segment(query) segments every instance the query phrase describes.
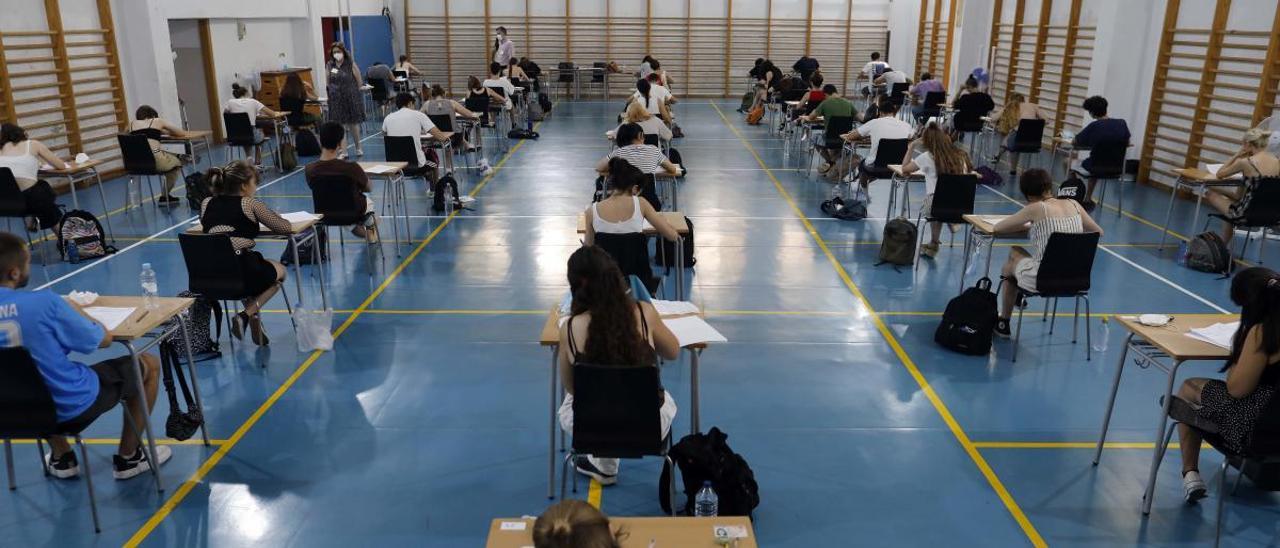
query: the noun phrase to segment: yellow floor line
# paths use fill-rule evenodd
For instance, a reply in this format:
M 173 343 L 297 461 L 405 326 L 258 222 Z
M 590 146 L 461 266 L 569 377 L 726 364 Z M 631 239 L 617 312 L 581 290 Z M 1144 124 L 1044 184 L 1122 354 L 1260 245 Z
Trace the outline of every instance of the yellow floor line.
M 980 449 L 1096 449 L 1096 441 L 1089 442 L 973 442 L 974 446 Z M 1106 442 L 1103 449 L 1153 449 L 1155 445 L 1153 442 Z M 1174 449 L 1179 447 L 1178 442 L 1170 442 L 1167 448 Z M 1202 447 L 1212 447 L 1205 443 Z
M 165 445 L 176 446 L 181 445 L 200 446 L 204 443 L 202 439 L 198 438 L 194 438 L 182 441 L 164 438 L 157 438 L 154 442 L 158 445 Z M 118 445 L 121 440 L 110 438 L 84 438 L 83 442 L 88 445 Z M 12 443 L 17 444 L 35 444 L 35 439 L 11 439 Z M 225 444 L 228 440 L 210 439 L 210 446 L 220 446 Z
M 982 455 L 958 423 L 952 414 L 908 355 L 886 323 L 878 316 L 873 307 L 825 242 L 817 230 L 800 208 L 793 198 L 756 152 L 750 143 L 725 116 L 718 106 L 710 102 L 725 123 L 752 155 L 823 252 L 847 288 L 869 313 L 870 318 L 941 418 L 986 479 L 1013 518 L 1034 546 L 1043 547 L 1047 544 Z
M 236 445 L 317 360 L 325 352 L 315 351 L 245 420 L 217 451 L 206 460 L 201 465 L 188 479 L 181 484 L 165 502 L 123 545 L 130 548 L 140 545 L 159 525 Z M 354 322 L 425 249 L 462 210 L 456 210 L 445 218 L 386 278 L 332 334 L 335 340 L 341 337 Z M 495 166 L 501 167 L 527 141 L 521 140 L 508 151 Z M 473 197 L 491 181 L 494 173 L 479 182 L 468 194 Z
M 591 479 L 588 494 L 587 501 L 589 504 L 597 509 L 601 509 L 602 499 L 602 485 L 596 479 Z M 568 473 L 574 473 L 572 470 Z
M 882 311 L 877 313 L 881 316 L 940 316 L 944 313 L 940 311 Z M 1145 313 L 1138 312 L 1133 313 L 1093 313 L 1088 315 L 1092 318 L 1108 318 L 1116 316 L 1137 316 Z M 1172 317 L 1186 317 L 1215 316 L 1222 315 L 1219 313 L 1208 313 L 1198 312 L 1196 313 L 1180 313 L 1168 314 Z M 1025 315 L 1028 322 L 1032 317 L 1042 317 L 1042 310 L 1036 310 L 1028 309 Z M 1058 312 L 1059 318 L 1065 318 L 1069 319 L 1072 314 L 1070 309 L 1063 309 Z
M 843 249 L 866 246 L 879 246 L 883 242 L 878 240 L 873 241 L 869 240 L 863 241 L 828 243 L 828 246 L 833 249 Z M 1115 248 L 1155 248 L 1159 247 L 1159 243 L 1115 243 L 1113 244 L 1101 244 L 1100 247 Z M 1026 242 L 997 242 L 993 245 L 997 247 L 1003 247 L 1026 246 Z M 943 250 L 947 249 L 947 237 L 944 233 L 943 240 Z M 957 251 L 962 251 L 963 245 L 958 242 L 954 249 Z

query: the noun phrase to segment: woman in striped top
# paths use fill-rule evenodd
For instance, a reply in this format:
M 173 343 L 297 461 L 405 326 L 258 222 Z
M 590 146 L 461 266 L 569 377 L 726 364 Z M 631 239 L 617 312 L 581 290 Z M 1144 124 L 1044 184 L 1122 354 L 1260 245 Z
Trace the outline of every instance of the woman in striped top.
M 1019 288 L 1029 291 L 1036 291 L 1036 278 L 1042 257 L 1050 235 L 1056 232 L 1069 233 L 1103 233 L 1102 229 L 1075 200 L 1068 198 L 1061 199 L 1054 197 L 1054 186 L 1050 174 L 1042 169 L 1030 169 L 1023 172 L 1019 179 L 1019 186 L 1028 204 L 1018 212 L 1005 218 L 993 227 L 994 234 L 1028 232 L 1030 243 L 1030 250 L 1017 246 L 1012 247 L 1008 259 L 1002 269 L 1002 277 L 1007 283 L 1003 284 L 1001 306 L 995 333 L 1003 337 L 1010 337 L 1009 320 L 1015 304 Z

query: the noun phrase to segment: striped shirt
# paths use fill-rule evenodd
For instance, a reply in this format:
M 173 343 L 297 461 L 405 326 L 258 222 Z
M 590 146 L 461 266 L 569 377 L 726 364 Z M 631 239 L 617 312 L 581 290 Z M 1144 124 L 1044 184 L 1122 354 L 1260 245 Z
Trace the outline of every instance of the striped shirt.
M 1029 228 L 1029 237 L 1032 249 L 1032 257 L 1037 263 L 1041 261 L 1050 236 L 1054 233 L 1084 233 L 1082 219 L 1077 210 L 1073 209 L 1072 215 L 1055 217 L 1051 216 L 1047 204 L 1040 202 L 1045 214 L 1044 218 L 1034 221 Z
M 620 147 L 614 150 L 609 154 L 608 158 L 621 157 L 645 174 L 659 173 L 662 163 L 666 158 L 658 147 L 650 145 L 639 144 Z

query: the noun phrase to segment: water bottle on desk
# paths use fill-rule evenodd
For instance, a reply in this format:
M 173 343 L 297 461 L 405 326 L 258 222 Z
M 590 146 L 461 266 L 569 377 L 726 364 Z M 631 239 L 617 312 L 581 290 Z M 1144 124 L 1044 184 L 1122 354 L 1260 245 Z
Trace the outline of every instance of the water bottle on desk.
M 140 282 L 143 294 L 145 307 L 148 309 L 154 309 L 158 307 L 158 286 L 156 274 L 152 268 L 150 263 L 143 263 L 140 278 Z
M 703 487 L 698 492 L 695 499 L 695 516 L 700 517 L 710 517 L 718 515 L 718 497 L 711 485 L 711 481 L 704 481 Z

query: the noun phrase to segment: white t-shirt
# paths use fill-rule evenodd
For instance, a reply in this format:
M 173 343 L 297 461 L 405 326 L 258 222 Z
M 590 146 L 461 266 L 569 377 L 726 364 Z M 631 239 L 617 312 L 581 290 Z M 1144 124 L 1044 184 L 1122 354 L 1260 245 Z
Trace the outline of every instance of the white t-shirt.
M 881 71 L 887 68 L 887 64 L 882 61 L 872 61 L 865 64 L 861 72 L 866 75 L 868 79 L 873 80 L 877 77 L 876 70 L 877 66 L 879 66 Z
M 932 195 L 935 191 L 938 177 L 937 168 L 929 152 L 925 152 L 912 159 L 925 179 L 926 187 L 926 195 Z
M 658 147 L 650 145 L 640 144 L 638 145 L 629 145 L 615 149 L 609 154 L 608 158 L 620 157 L 629 162 L 643 173 L 650 174 L 657 173 L 662 170 L 662 163 L 666 158 Z
M 419 166 L 426 165 L 426 157 L 421 144 L 421 136 L 428 135 L 435 126 L 426 114 L 414 109 L 406 107 L 398 110 L 386 116 L 382 128 L 386 136 L 401 137 L 408 136 L 413 138 Z
M 244 97 L 242 98 L 234 98 L 227 101 L 225 111 L 231 113 L 244 113 L 249 115 L 251 124 L 255 120 L 261 110 L 265 108 L 265 105 L 252 97 Z
M 631 99 L 642 101 L 642 104 L 649 113 L 654 116 L 659 116 L 661 112 L 661 105 L 665 103 L 665 100 L 651 87 L 648 100 L 646 103 L 638 91 L 634 92 Z
M 482 85 L 487 88 L 503 88 L 507 100 L 504 109 L 511 109 L 511 99 L 516 90 L 514 85 L 507 77 L 501 77 L 497 79 L 487 79 L 482 82 Z
M 898 83 L 907 83 L 907 76 L 904 72 L 897 70 L 892 70 L 882 74 L 885 80 L 885 85 L 890 89 L 892 89 L 892 85 Z
M 871 141 L 870 151 L 865 161 L 868 166 L 875 163 L 880 139 L 906 139 L 911 136 L 912 128 L 910 124 L 895 117 L 880 117 L 860 125 L 856 130 L 859 135 L 869 137 Z M 893 159 L 892 163 L 897 163 L 898 159 Z
M 668 103 L 673 94 L 667 89 L 667 87 L 655 84 L 651 84 L 651 95 L 655 95 L 664 103 Z

